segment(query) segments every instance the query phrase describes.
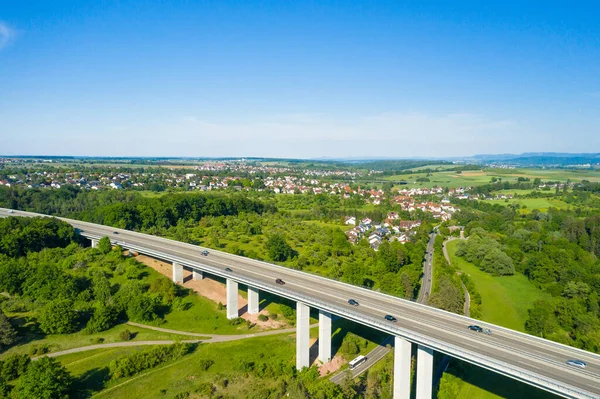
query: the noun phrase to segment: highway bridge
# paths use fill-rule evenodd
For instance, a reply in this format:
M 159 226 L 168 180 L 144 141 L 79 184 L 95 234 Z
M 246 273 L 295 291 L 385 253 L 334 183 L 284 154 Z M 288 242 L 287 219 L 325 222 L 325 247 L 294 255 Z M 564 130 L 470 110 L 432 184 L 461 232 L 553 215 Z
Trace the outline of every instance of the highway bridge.
M 195 278 L 201 278 L 204 272 L 225 278 L 227 286 L 227 311 L 229 319 L 238 317 L 237 291 L 238 284 L 248 285 L 248 312 L 258 313 L 260 291 L 268 292 L 297 302 L 297 323 L 296 366 L 300 369 L 309 365 L 309 310 L 313 308 L 319 310 L 319 359 L 327 363 L 331 357 L 331 320 L 333 314 L 385 332 L 394 337 L 394 399 L 406 399 L 410 397 L 410 373 L 412 344 L 416 344 L 417 371 L 416 382 L 416 398 L 421 399 L 432 398 L 433 352 L 437 351 L 540 388 L 566 398 L 600 398 L 600 355 L 581 350 L 547 340 L 413 302 L 307 273 L 210 249 L 208 256 L 202 255 L 204 248 L 167 239 L 111 227 L 68 219 L 59 218 L 69 223 L 83 236 L 89 238 L 95 246 L 100 238 L 108 236 L 113 244 L 173 263 L 173 282 L 182 283 L 184 267 L 191 269 Z M 47 216 L 28 212 L 12 211 L 0 208 L 0 216 Z M 491 336 L 466 329 L 471 323 L 493 330 Z M 578 359 L 587 362 L 585 370 L 566 365 L 568 359 Z M 348 305 L 349 298 L 358 301 L 360 306 Z M 385 315 L 395 316 L 397 323 L 386 320 Z M 284 285 L 277 284 L 276 279 L 284 280 Z

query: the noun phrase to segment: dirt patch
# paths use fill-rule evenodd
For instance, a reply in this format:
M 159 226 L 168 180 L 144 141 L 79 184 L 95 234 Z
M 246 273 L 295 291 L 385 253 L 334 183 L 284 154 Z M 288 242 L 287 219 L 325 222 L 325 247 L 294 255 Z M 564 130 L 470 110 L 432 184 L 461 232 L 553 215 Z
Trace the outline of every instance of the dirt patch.
M 201 280 L 193 280 L 191 271 L 184 269 L 184 281 L 183 286 L 196 292 L 200 295 L 217 303 L 226 304 L 226 286 L 220 282 L 209 278 L 204 278 Z M 263 309 L 257 314 L 249 314 L 247 311 L 248 300 L 238 294 L 238 299 L 239 313 L 242 318 L 256 324 L 260 329 L 276 329 L 287 326 L 286 321 L 268 319 L 267 321 L 260 321 L 258 318 L 259 314 L 269 315 L 267 311 Z M 155 259 L 151 257 L 140 254 L 136 256 L 136 260 L 152 268 L 167 277 L 172 279 L 172 264 Z
M 466 176 L 483 176 L 487 175 L 487 173 L 483 171 L 464 171 L 459 175 L 455 175 L 455 177 Z
M 340 369 L 345 362 L 341 355 L 338 354 L 334 356 L 330 362 L 323 364 L 321 362 L 318 358 L 318 354 L 319 346 L 317 338 L 311 338 L 309 342 L 310 348 L 310 359 L 314 359 L 311 366 L 316 366 L 319 368 L 319 372 L 321 376 L 325 376 L 334 372 Z

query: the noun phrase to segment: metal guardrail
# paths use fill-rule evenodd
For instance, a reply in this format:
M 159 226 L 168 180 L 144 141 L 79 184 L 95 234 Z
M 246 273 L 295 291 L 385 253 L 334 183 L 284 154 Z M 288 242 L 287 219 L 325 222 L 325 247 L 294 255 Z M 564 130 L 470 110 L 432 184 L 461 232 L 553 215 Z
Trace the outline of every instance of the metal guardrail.
M 323 302 L 313 297 L 307 296 L 288 289 L 284 290 L 274 284 L 268 284 L 252 278 L 233 274 L 219 268 L 133 244 L 129 244 L 122 240 L 111 239 L 112 243 L 131 250 L 153 256 L 189 267 L 209 272 L 218 276 L 231 279 L 281 296 L 307 305 L 354 321 L 406 339 L 410 341 L 433 349 L 475 364 L 507 376 L 515 378 L 553 393 L 571 398 L 598 399 L 599 396 L 567 384 L 555 382 L 551 379 L 478 353 L 465 350 L 453 345 L 431 338 L 422 335 L 378 319 L 328 303 Z M 83 232 L 82 235 L 89 238 L 99 239 L 104 237 Z

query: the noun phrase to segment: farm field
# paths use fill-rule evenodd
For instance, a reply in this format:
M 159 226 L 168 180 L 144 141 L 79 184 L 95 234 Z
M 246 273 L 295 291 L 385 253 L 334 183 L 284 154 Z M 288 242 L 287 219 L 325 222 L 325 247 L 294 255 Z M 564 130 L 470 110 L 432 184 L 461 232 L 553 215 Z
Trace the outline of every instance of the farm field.
M 546 211 L 551 207 L 559 209 L 565 209 L 570 208 L 568 204 L 560 200 L 555 199 L 539 198 L 522 198 L 524 199 L 516 198 L 507 200 L 487 200 L 487 202 L 494 204 L 498 204 L 503 206 L 507 206 L 510 204 L 519 204 L 522 209 L 521 210 L 525 212 L 529 212 L 535 209 L 542 211 Z M 524 209 L 522 208 L 527 207 Z
M 445 171 L 433 172 L 429 176 L 425 173 L 403 174 L 383 177 L 384 180 L 397 182 L 398 181 L 408 181 L 407 185 L 397 185 L 396 188 L 432 187 L 437 186 L 452 188 L 468 186 L 480 185 L 489 183 L 493 177 L 509 182 L 515 183 L 519 177 L 532 179 L 539 178 L 545 181 L 556 181 L 565 182 L 568 180 L 575 182 L 586 180 L 593 182 L 600 182 L 600 171 L 580 170 L 544 169 L 496 169 L 489 168 L 484 170 L 466 171 L 459 173 L 452 171 Z M 429 178 L 429 182 L 416 183 L 417 178 Z M 417 168 L 418 171 L 423 168 Z
M 549 298 L 549 294 L 545 293 L 533 286 L 523 274 L 517 274 L 510 276 L 494 277 L 480 270 L 474 265 L 455 255 L 459 240 L 447 242 L 448 251 L 452 264 L 458 267 L 461 271 L 470 275 L 480 293 L 482 300 L 481 310 L 482 314 L 482 320 L 520 331 L 524 331 L 524 325 L 528 315 L 527 311 L 536 300 Z

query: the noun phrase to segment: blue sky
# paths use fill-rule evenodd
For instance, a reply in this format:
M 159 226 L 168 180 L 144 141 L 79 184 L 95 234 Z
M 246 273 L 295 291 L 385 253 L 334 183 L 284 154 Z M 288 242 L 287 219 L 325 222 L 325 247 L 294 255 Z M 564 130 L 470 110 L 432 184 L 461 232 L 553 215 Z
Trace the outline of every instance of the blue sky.
M 402 157 L 461 156 L 482 153 L 539 151 L 600 152 L 600 2 L 472 1 L 230 1 L 23 1 L 0 0 L 0 154 L 139 156 Z

